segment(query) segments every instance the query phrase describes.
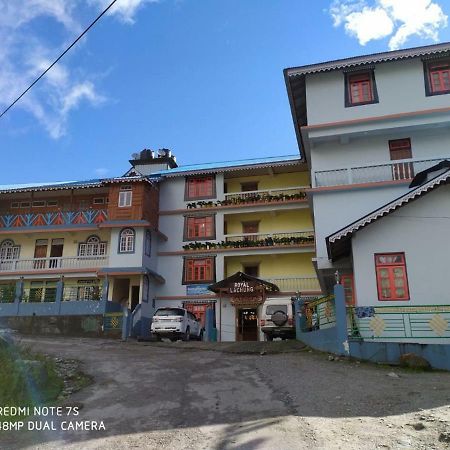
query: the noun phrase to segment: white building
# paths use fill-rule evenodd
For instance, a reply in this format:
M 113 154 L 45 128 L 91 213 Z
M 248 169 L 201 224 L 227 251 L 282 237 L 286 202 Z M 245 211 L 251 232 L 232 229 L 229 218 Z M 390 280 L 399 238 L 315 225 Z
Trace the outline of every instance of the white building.
M 359 306 L 402 305 L 432 305 L 449 303 L 445 282 L 449 249 L 447 232 L 450 215 L 447 187 L 435 188 L 447 182 L 448 175 L 441 175 L 444 169 L 428 174 L 425 183 L 415 188 L 408 187 L 415 175 L 450 157 L 450 43 L 357 57 L 295 68 L 285 69 L 285 76 L 291 108 L 300 149 L 310 168 L 312 187 L 309 194 L 313 207 L 317 257 L 315 263 L 322 289 L 330 291 L 336 270 L 341 274 L 348 302 Z M 437 182 L 430 181 L 433 176 L 445 177 Z

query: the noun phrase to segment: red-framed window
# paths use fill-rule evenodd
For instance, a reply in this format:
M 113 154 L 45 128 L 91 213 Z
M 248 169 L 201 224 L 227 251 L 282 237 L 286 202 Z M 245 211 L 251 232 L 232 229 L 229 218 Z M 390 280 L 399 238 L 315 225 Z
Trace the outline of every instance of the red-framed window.
M 341 276 L 341 285 L 343 286 L 344 290 L 345 301 L 347 306 L 354 306 L 356 302 L 355 301 L 354 279 L 354 278 L 353 274 L 344 274 L 342 275 Z
M 384 254 L 375 254 L 375 261 L 378 295 L 378 299 L 381 301 L 400 300 L 409 300 L 409 289 L 408 284 L 406 262 L 404 253 L 388 253 Z
M 411 142 L 410 138 L 391 140 L 389 142 L 390 160 L 397 160 L 408 159 L 412 158 Z M 413 163 L 409 162 L 401 162 L 403 163 L 392 164 L 392 170 L 393 180 L 398 180 L 409 179 L 414 177 L 414 168 Z
M 195 283 L 209 283 L 214 282 L 215 276 L 215 260 L 212 256 L 207 258 L 185 258 L 184 265 L 184 273 L 183 282 L 184 284 Z
M 439 93 L 446 93 L 450 92 L 450 61 L 446 61 L 438 64 L 430 65 L 428 67 L 429 86 L 432 94 Z
M 214 216 L 210 215 L 208 216 L 186 217 L 186 228 L 185 239 L 190 240 L 190 239 L 215 238 L 215 220 Z
M 191 177 L 186 179 L 186 200 L 199 199 L 214 198 L 216 194 L 215 193 L 215 176 L 207 176 L 205 177 Z
M 374 88 L 372 72 L 366 72 L 352 75 L 348 75 L 347 83 L 348 89 L 348 105 L 355 105 L 374 102 L 375 100 Z

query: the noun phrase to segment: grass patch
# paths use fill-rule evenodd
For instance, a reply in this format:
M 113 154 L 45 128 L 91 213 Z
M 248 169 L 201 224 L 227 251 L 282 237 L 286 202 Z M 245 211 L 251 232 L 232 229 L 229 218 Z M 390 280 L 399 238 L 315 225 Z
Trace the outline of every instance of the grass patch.
M 56 401 L 63 388 L 63 381 L 55 369 L 55 364 L 53 360 L 40 354 L 33 353 L 26 349 L 7 343 L 0 338 L 0 406 L 4 407 L 8 406 L 23 407 L 44 406 L 52 403 Z M 3 414 L 0 418 L 1 421 L 16 421 L 24 418 L 19 416 L 7 417 Z

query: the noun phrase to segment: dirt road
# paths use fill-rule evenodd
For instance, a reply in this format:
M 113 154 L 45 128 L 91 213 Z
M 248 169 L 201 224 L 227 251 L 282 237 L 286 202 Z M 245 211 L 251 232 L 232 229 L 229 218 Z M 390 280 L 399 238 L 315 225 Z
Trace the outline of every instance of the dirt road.
M 439 372 L 417 373 L 347 361 L 329 361 L 326 354 L 304 351 L 283 354 L 241 355 L 195 349 L 186 349 L 168 345 L 129 343 L 92 339 L 35 338 L 23 340 L 26 344 L 54 356 L 80 359 L 83 364 L 83 370 L 94 377 L 94 384 L 72 396 L 71 401 L 83 406 L 78 420 L 104 421 L 106 431 L 54 431 L 13 433 L 0 438 L 0 448 L 63 449 L 237 449 L 241 450 L 266 449 L 288 450 L 293 449 L 444 449 L 450 446 L 445 440 L 450 430 L 450 373 Z

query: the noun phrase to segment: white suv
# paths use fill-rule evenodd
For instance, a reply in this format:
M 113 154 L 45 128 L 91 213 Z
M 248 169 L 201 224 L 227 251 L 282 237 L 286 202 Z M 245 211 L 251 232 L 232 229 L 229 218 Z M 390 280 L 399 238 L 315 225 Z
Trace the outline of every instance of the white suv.
M 188 342 L 191 338 L 199 340 L 203 340 L 203 329 L 198 319 L 190 312 L 183 308 L 177 308 L 166 307 L 157 309 L 153 317 L 151 327 L 151 331 L 159 340 L 162 338 L 169 338 L 172 342 L 181 339 Z
M 262 306 L 261 317 L 261 329 L 265 335 L 267 341 L 272 341 L 274 337 L 286 338 L 295 338 L 295 332 L 294 309 L 292 298 L 274 298 L 266 300 Z

